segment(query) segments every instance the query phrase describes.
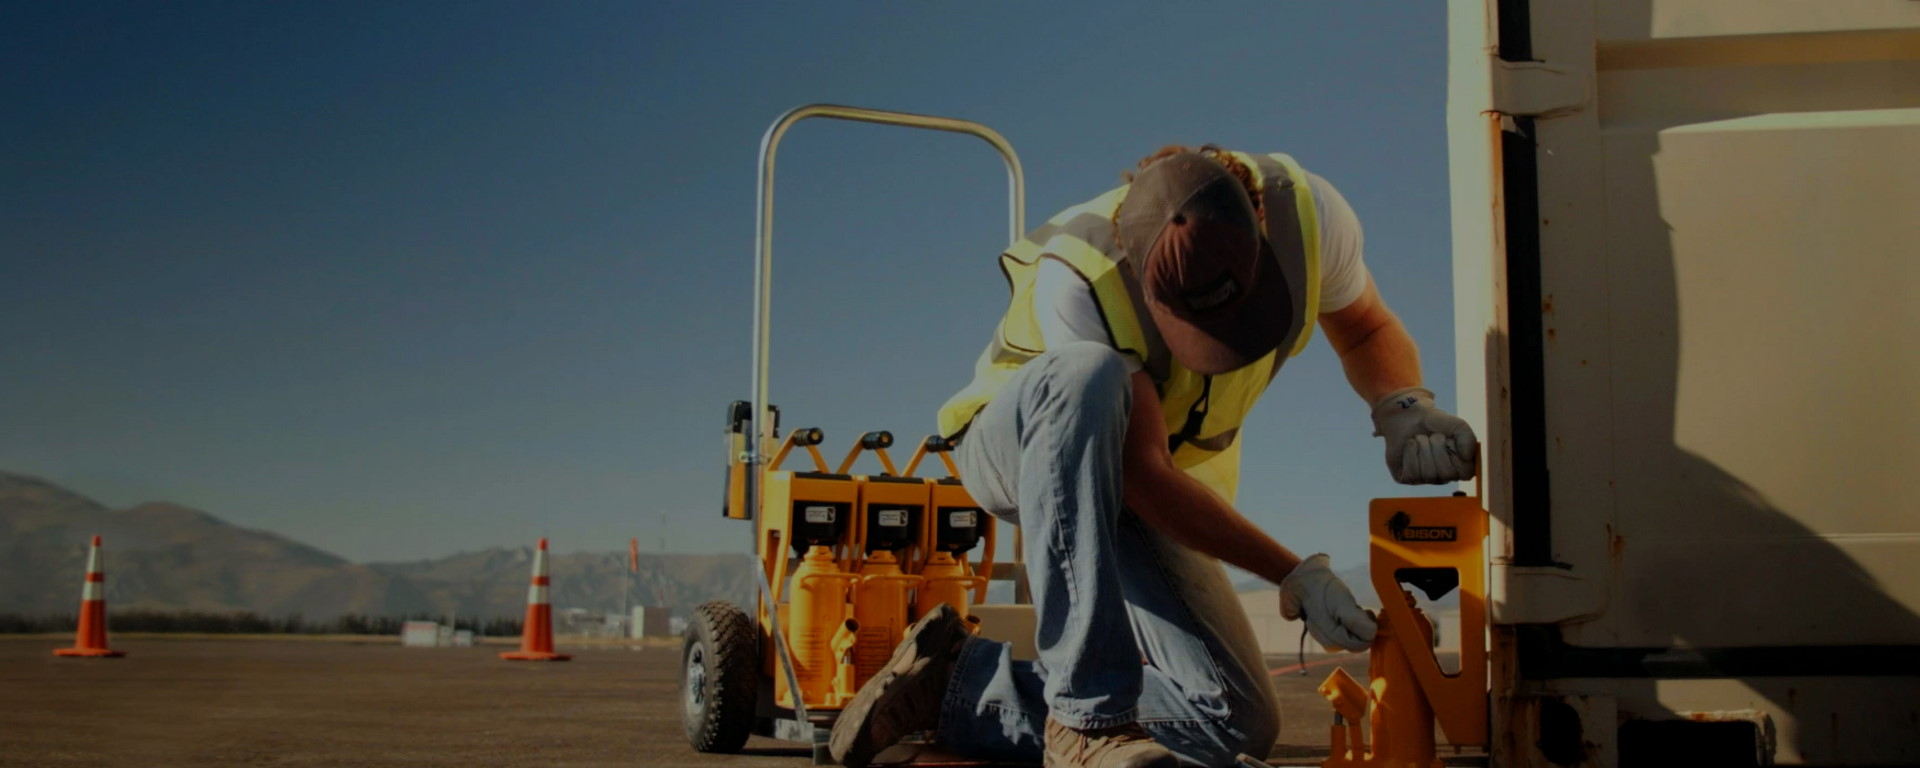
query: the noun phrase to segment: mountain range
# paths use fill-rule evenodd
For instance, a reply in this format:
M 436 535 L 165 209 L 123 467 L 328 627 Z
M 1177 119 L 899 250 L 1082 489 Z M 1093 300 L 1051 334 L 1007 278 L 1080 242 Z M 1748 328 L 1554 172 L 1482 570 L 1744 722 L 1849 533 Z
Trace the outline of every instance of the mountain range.
M 40 478 L 0 471 L 0 613 L 31 615 L 71 613 L 77 609 L 90 537 L 101 534 L 106 544 L 107 597 L 110 607 L 223 612 L 248 611 L 274 617 L 297 615 L 309 621 L 328 621 L 345 614 L 515 617 L 523 615 L 533 547 L 497 548 L 429 560 L 397 563 L 356 563 L 278 534 L 234 525 L 206 512 L 167 502 L 151 502 L 117 510 Z M 619 611 L 626 588 L 634 605 L 670 605 L 681 616 L 703 601 L 719 597 L 742 602 L 753 596 L 751 560 L 742 554 L 642 554 L 637 575 L 629 575 L 627 552 L 551 555 L 551 600 L 557 610 Z

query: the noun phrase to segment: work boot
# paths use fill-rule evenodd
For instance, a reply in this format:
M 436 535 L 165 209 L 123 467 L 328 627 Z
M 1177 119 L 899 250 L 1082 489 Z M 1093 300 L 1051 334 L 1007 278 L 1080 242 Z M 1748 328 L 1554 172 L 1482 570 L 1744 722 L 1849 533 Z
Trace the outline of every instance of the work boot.
M 1049 717 L 1045 727 L 1045 768 L 1177 768 L 1179 762 L 1174 754 L 1156 742 L 1136 722 L 1102 729 L 1079 730 L 1069 727 Z
M 965 623 L 951 605 L 942 602 L 912 626 L 885 666 L 864 685 L 842 711 L 832 729 L 829 747 L 833 759 L 850 768 L 864 768 L 881 752 L 911 734 L 937 728 L 941 706 L 951 680 L 954 664 L 969 633 Z

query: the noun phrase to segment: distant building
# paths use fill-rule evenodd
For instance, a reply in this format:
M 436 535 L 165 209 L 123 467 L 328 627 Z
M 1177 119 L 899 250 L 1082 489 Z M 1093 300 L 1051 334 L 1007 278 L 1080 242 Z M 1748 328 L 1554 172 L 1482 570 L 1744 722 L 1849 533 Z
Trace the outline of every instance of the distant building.
M 402 624 L 401 642 L 404 647 L 472 647 L 475 643 L 474 631 L 469 630 L 456 630 L 452 626 L 430 621 L 407 621 Z
M 438 647 L 441 643 L 441 633 L 442 627 L 438 623 L 429 621 L 408 621 L 403 623 L 401 633 L 401 644 L 406 647 Z
M 582 637 L 600 637 L 615 636 L 605 613 L 584 608 L 568 608 L 554 613 L 555 632 L 559 634 Z
M 635 606 L 632 610 L 630 638 L 667 637 L 675 635 L 671 606 Z

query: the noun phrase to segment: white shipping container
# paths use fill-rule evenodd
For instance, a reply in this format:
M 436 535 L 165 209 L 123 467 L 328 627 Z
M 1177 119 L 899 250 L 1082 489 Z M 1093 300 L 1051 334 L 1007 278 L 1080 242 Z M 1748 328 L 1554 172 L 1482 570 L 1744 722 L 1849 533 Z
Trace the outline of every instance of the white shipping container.
M 1450 9 L 1449 98 L 1459 410 L 1486 434 L 1493 637 L 1493 762 L 1498 765 L 1629 765 L 1690 754 L 1693 763 L 1920 764 L 1920 410 L 1909 405 L 1920 361 L 1920 224 L 1920 1 L 1895 0 L 1455 0 Z

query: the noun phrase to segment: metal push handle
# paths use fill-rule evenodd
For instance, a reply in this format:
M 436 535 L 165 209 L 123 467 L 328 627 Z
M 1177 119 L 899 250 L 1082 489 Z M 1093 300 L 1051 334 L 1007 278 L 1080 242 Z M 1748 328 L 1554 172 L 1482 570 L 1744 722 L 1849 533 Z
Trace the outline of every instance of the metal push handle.
M 1024 232 L 1024 177 L 1017 155 L 1000 133 L 974 121 L 826 104 L 798 106 L 777 118 L 764 135 L 759 156 L 758 196 L 756 214 L 756 246 L 751 415 L 754 435 L 746 449 L 743 506 L 749 516 L 757 515 L 761 489 L 763 452 L 774 436 L 771 420 L 766 418 L 770 359 L 770 335 L 773 186 L 776 150 L 783 135 L 796 123 L 812 116 L 960 133 L 975 136 L 992 145 L 1001 154 L 1009 172 L 1009 244 L 1017 242 Z M 777 608 L 771 605 L 772 591 L 765 572 L 757 568 L 762 599 L 769 601 L 767 610 L 782 669 L 794 694 L 794 711 L 798 722 L 809 721 L 787 644 L 779 626 Z M 754 527 L 756 553 L 759 545 L 757 523 Z
M 749 468 L 759 465 L 764 444 L 774 437 L 760 416 L 769 397 L 772 225 L 774 209 L 774 175 L 777 147 L 785 134 L 795 123 L 808 118 L 819 117 L 959 133 L 974 136 L 988 142 L 1001 154 L 1009 173 L 1009 245 L 1024 235 L 1024 178 L 1021 164 L 1010 143 L 996 131 L 980 123 L 958 119 L 827 104 L 813 104 L 795 108 L 777 118 L 763 137 L 759 158 L 758 199 L 756 217 L 756 247 L 752 382 L 755 439 L 747 448 Z M 756 511 L 760 488 L 758 472 L 750 472 L 746 485 L 745 509 Z

